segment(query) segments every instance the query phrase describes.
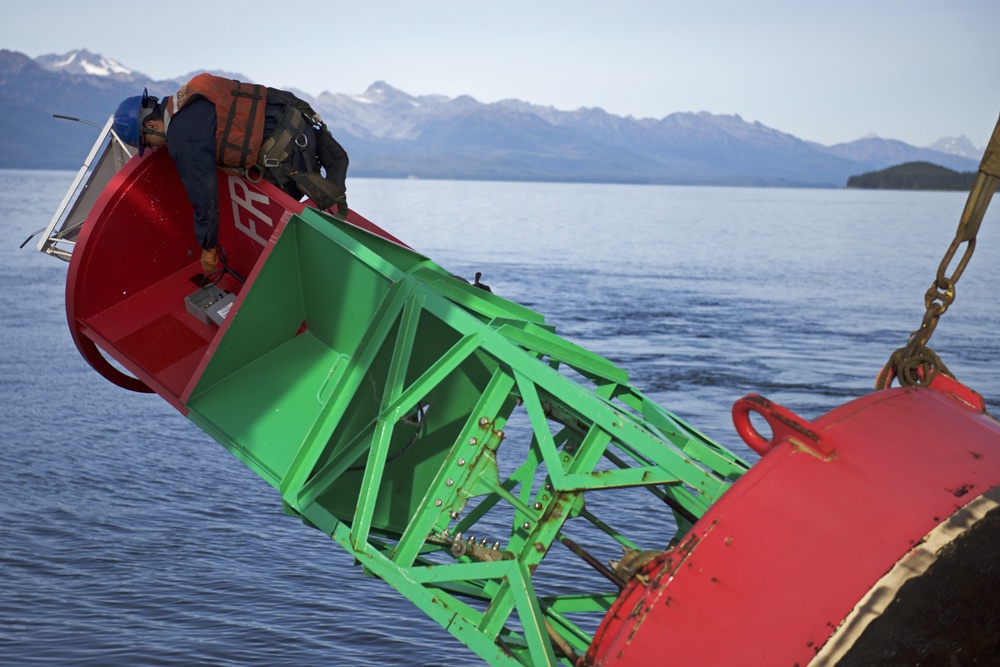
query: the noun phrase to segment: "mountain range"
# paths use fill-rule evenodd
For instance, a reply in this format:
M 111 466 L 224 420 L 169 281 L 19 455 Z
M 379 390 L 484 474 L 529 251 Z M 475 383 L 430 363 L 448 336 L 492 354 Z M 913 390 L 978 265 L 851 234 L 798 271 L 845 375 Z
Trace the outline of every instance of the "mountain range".
M 849 176 L 921 160 L 959 171 L 976 171 L 982 152 L 964 137 L 944 138 L 923 149 L 896 140 L 868 137 L 827 147 L 734 115 L 679 112 L 657 119 L 614 116 L 597 107 L 566 111 L 515 100 L 484 104 L 468 96 L 410 95 L 380 80 L 359 95 L 325 92 L 315 97 L 299 91 L 293 91 L 313 105 L 351 156 L 351 176 L 456 179 L 810 187 L 844 187 Z M 121 100 L 148 88 L 151 95 L 170 95 L 194 73 L 158 82 L 107 57 L 84 50 L 35 57 L 0 49 L 0 159 L 0 168 L 77 169 L 97 136 L 93 127 L 53 118 L 56 113 L 102 124 Z M 239 73 L 212 72 L 246 81 Z

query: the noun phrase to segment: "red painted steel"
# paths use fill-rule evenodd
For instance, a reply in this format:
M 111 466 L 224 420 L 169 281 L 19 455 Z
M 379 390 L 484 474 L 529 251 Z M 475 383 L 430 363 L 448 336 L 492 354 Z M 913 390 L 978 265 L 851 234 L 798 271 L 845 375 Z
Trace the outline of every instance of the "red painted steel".
M 192 210 L 170 155 L 162 150 L 131 158 L 114 177 L 93 205 L 74 248 L 67 278 L 66 299 L 68 321 L 73 339 L 84 358 L 102 375 L 119 386 L 136 391 L 155 391 L 183 413 L 182 396 L 196 381 L 214 340 L 224 332 L 226 325 L 202 324 L 184 310 L 184 298 L 199 288 L 200 249 L 194 239 Z M 301 212 L 306 204 L 295 200 L 265 181 L 254 183 L 219 170 L 220 223 L 219 242 L 225 248 L 228 267 L 250 282 L 266 245 L 293 213 Z M 352 211 L 347 221 L 360 228 L 403 245 L 399 240 Z M 239 294 L 243 286 L 227 273 L 218 287 Z M 240 307 L 237 298 L 233 312 Z
M 610 667 L 664 664 L 695 665 L 807 665 L 868 590 L 923 538 L 967 503 L 1000 485 L 1000 424 L 984 413 L 980 396 L 959 384 L 941 377 L 929 388 L 898 388 L 875 393 L 836 408 L 811 424 L 757 396 L 741 400 L 733 410 L 738 428 L 766 455 L 700 519 L 682 543 L 651 564 L 626 589 L 604 619 L 587 656 L 587 664 Z M 749 410 L 764 416 L 776 433 L 771 443 L 740 424 Z

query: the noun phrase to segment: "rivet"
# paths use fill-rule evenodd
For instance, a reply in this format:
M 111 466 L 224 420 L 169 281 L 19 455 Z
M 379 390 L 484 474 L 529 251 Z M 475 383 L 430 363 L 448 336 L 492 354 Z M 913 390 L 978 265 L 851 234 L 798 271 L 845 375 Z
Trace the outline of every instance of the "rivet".
M 454 481 L 454 480 L 450 478 L 446 480 L 446 486 L 450 486 L 449 487 L 453 485 Z
M 488 425 L 489 421 L 487 417 L 482 417 L 479 421 L 479 425 L 484 427 Z
M 529 529 L 530 529 L 530 523 L 526 521 L 522 523 L 522 528 L 526 530 Z
M 464 466 L 466 462 L 464 458 L 460 458 L 459 460 L 458 458 L 457 464 L 460 466 Z
M 469 439 L 469 444 L 472 445 L 476 445 L 477 443 L 477 438 L 473 437 Z
M 434 503 L 436 507 L 440 507 L 443 504 L 441 499 L 436 499 Z
M 542 503 L 540 502 L 535 502 L 533 506 L 535 510 L 541 510 L 543 507 Z

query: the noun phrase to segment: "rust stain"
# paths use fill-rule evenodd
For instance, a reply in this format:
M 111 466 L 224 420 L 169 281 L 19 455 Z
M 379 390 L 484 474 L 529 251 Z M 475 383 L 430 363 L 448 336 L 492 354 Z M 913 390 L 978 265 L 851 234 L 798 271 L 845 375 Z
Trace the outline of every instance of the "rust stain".
M 787 440 L 796 451 L 808 454 L 824 462 L 830 462 L 837 459 L 838 453 L 836 449 L 831 450 L 830 453 L 824 455 L 808 444 L 801 442 L 794 438 L 789 437 Z
M 957 498 L 959 498 L 969 493 L 974 486 L 975 485 L 969 484 L 962 484 L 961 486 L 955 489 L 946 489 Z

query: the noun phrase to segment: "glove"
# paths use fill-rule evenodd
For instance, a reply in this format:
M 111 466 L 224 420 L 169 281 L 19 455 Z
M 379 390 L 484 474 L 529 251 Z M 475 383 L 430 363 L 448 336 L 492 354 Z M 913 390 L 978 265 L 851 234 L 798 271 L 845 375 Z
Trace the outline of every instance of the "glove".
M 201 256 L 201 266 L 204 273 L 207 274 L 213 273 L 219 269 L 221 264 L 219 250 L 221 250 L 217 247 L 210 249 L 203 249 Z
M 346 197 L 346 193 L 337 198 L 334 202 L 336 209 L 335 215 L 343 219 L 347 216 L 349 211 L 347 202 Z

